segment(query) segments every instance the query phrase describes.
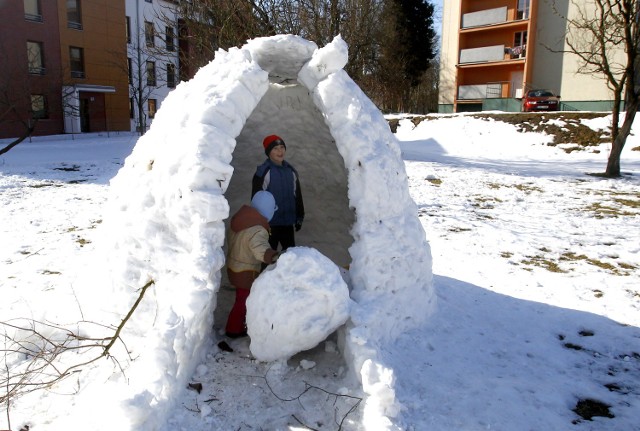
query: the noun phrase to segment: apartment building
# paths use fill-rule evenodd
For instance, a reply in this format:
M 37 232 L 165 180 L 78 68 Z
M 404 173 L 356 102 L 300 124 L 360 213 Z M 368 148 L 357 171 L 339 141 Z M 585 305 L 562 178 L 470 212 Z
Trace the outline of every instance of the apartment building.
M 33 135 L 129 130 L 127 74 L 117 59 L 126 58 L 125 47 L 124 1 L 102 0 L 13 0 L 0 3 L 0 10 L 4 20 L 0 30 L 0 138 L 13 138 L 25 135 L 29 127 L 34 127 Z
M 165 0 L 126 0 L 126 21 L 127 51 L 130 115 L 130 130 L 148 129 L 158 109 L 171 90 L 175 88 L 180 79 L 180 68 L 179 53 L 181 47 L 178 40 L 178 21 L 175 8 L 175 1 Z
M 443 7 L 443 19 L 440 73 L 439 113 L 492 110 L 516 112 L 521 111 L 523 94 L 530 89 L 548 89 L 561 96 L 560 110 L 611 110 L 613 98 L 602 76 L 591 76 L 578 73 L 579 64 L 576 56 L 566 52 L 567 20 L 561 17 L 575 17 L 578 11 L 574 2 L 563 0 L 554 1 L 555 11 L 550 0 L 445 0 Z
M 176 85 L 180 78 L 179 50 L 188 48 L 187 41 L 178 41 L 178 24 L 174 11 L 175 1 L 163 0 L 12 0 L 0 2 L 0 11 L 4 20 L 0 30 L 0 138 L 15 138 L 26 135 L 32 126 L 34 135 L 137 130 L 141 127 L 148 128 L 163 100 Z
M 64 133 L 115 131 L 130 131 L 127 77 L 125 58 L 125 20 L 124 5 L 122 1 L 106 0 L 58 0 L 59 34 L 62 63 L 64 67 L 62 89 L 64 109 Z M 47 0 L 40 0 L 42 4 Z
M 27 135 L 29 127 L 35 127 L 35 134 L 46 134 L 63 133 L 61 85 L 62 79 L 61 51 L 59 38 L 50 36 L 59 34 L 58 9 L 56 2 L 46 2 L 42 4 L 36 0 L 26 1 L 0 1 L 0 12 L 3 18 L 3 24 L 0 28 L 0 138 L 17 137 Z

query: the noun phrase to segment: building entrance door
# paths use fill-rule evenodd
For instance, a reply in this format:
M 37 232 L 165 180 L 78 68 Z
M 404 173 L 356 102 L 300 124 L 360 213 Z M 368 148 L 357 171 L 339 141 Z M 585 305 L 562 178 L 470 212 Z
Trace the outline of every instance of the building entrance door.
M 510 97 L 515 98 L 523 98 L 523 86 L 524 72 L 522 71 L 511 72 L 511 92 Z
M 105 97 L 104 93 L 94 92 L 80 92 L 79 96 L 80 102 L 79 109 L 81 132 L 85 133 L 92 132 L 107 131 L 106 122 Z

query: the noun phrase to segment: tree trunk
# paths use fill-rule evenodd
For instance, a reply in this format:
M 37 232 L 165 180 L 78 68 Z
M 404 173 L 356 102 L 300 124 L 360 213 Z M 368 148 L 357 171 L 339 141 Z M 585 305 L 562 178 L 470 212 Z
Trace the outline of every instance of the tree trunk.
M 638 108 L 639 101 L 637 95 L 627 101 L 625 120 L 616 137 L 613 141 L 612 148 L 610 153 L 606 170 L 604 176 L 613 178 L 614 177 L 620 177 L 620 162 L 621 154 L 632 127 Z
M 2 155 L 6 153 L 19 144 L 29 137 L 33 132 L 35 130 L 35 126 L 37 123 L 37 119 L 32 126 L 27 127 L 24 134 L 0 150 L 0 155 Z

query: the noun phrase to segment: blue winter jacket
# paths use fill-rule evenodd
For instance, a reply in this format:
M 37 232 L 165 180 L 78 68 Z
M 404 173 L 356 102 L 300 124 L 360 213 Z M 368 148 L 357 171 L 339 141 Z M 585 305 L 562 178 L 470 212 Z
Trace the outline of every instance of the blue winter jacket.
M 304 207 L 298 174 L 295 168 L 285 160 L 281 167 L 268 159 L 257 167 L 252 183 L 252 198 L 257 191 L 264 190 L 268 191 L 273 194 L 278 208 L 270 222 L 270 226 L 292 226 L 296 224 L 301 224 L 304 219 Z

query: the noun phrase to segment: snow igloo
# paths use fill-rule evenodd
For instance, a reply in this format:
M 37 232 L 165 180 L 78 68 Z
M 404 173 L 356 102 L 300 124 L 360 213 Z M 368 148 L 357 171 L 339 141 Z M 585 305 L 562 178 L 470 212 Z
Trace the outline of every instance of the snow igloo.
M 213 61 L 199 70 L 192 80 L 180 83 L 163 102 L 149 131 L 140 139 L 111 184 L 111 209 L 104 224 L 109 225 L 111 283 L 122 308 L 134 303 L 142 286 L 154 281 L 122 335 L 136 340 L 137 357 L 132 366 L 142 369 L 161 366 L 171 375 L 172 387 L 167 387 L 167 377 L 155 380 L 148 372 L 145 382 L 131 383 L 132 399 L 140 399 L 139 393 L 151 394 L 149 403 L 157 407 L 170 403 L 194 371 L 203 350 L 213 339 L 214 312 L 225 268 L 225 223 L 241 205 L 250 203 L 251 179 L 257 166 L 264 160 L 263 137 L 277 133 L 287 144 L 287 159 L 299 172 L 307 215 L 301 231 L 296 234 L 296 245 L 314 248 L 342 268 L 348 268 L 350 296 L 354 302 L 348 322 L 340 329 L 344 359 L 365 388 L 375 386 L 378 373 L 374 372 L 377 348 L 398 333 L 423 323 L 435 308 L 430 249 L 411 197 L 399 146 L 382 114 L 343 69 L 347 61 L 347 45 L 339 36 L 320 50 L 315 43 L 290 34 L 252 40 L 242 47 L 218 51 Z

